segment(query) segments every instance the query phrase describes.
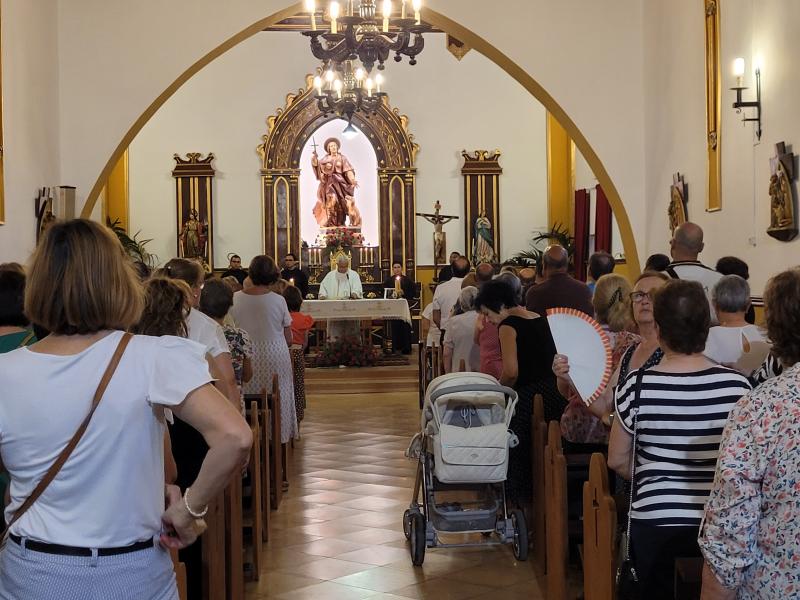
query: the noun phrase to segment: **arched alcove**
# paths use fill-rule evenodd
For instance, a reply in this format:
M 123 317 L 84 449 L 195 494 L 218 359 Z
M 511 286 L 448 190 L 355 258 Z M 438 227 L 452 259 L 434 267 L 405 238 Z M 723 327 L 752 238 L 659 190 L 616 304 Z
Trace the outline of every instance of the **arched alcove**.
M 324 124 L 340 118 L 334 114 L 324 114 L 318 107 L 312 88 L 313 76 L 307 75 L 305 88 L 287 95 L 285 106 L 267 119 L 267 131 L 257 149 L 261 162 L 265 251 L 279 257 L 288 252 L 301 253 L 300 204 L 300 192 L 301 154 L 310 137 Z M 415 204 L 416 156 L 419 148 L 408 128 L 408 118 L 402 114 L 385 99 L 375 113 L 354 113 L 352 122 L 367 138 L 372 145 L 377 158 L 378 195 L 380 267 L 387 271 L 393 261 L 400 261 L 411 273 L 415 268 Z
M 440 13 L 427 7 L 422 8 L 422 20 L 442 31 L 455 37 L 467 46 L 487 57 L 521 85 L 562 125 L 586 160 L 606 194 L 618 223 L 630 274 L 637 274 L 640 269 L 636 243 L 628 216 L 618 190 L 601 160 L 580 129 L 559 103 L 522 67 L 477 33 Z M 303 11 L 302 2 L 295 2 L 287 7 L 253 23 L 227 39 L 198 59 L 174 80 L 144 111 L 131 126 L 110 156 L 87 197 L 81 216 L 89 218 L 107 181 L 109 175 L 136 135 L 161 106 L 188 80 L 211 62 L 238 44 L 289 17 Z

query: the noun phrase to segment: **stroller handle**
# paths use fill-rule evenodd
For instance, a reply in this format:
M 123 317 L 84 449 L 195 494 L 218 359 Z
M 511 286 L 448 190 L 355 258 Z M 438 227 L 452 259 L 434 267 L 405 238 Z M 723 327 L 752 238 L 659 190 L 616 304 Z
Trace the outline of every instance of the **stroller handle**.
M 513 399 L 517 398 L 517 392 L 509 387 L 496 384 L 466 384 L 437 389 L 432 392 L 428 401 L 433 403 L 439 398 L 444 395 L 461 392 L 499 392 Z

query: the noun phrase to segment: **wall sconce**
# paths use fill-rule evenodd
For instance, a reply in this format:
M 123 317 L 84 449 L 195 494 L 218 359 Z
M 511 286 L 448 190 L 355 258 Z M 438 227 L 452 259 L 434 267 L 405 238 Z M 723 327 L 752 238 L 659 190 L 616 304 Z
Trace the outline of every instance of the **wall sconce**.
M 739 113 L 745 108 L 756 108 L 755 117 L 743 117 L 742 122 L 756 122 L 756 136 L 759 141 L 762 133 L 761 124 L 761 84 L 760 67 L 756 67 L 755 71 L 756 89 L 756 101 L 742 101 L 742 92 L 748 88 L 743 85 L 743 78 L 745 70 L 745 60 L 742 58 L 735 58 L 733 66 L 734 76 L 736 77 L 737 85 L 731 89 L 736 92 L 736 100 L 733 104 L 733 108 Z

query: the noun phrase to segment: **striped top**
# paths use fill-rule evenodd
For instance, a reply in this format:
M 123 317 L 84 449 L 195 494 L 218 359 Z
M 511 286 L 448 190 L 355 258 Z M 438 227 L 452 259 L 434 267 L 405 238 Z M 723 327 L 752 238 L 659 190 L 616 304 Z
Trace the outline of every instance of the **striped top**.
M 637 427 L 636 452 L 636 483 L 631 518 L 659 526 L 699 526 L 705 503 L 712 487 L 722 432 L 730 412 L 736 402 L 751 389 L 744 375 L 726 367 L 716 366 L 699 372 L 671 373 L 647 370 L 642 379 Z M 633 433 L 635 387 L 637 371 L 633 371 L 617 389 L 615 401 L 618 416 L 622 425 L 629 433 Z

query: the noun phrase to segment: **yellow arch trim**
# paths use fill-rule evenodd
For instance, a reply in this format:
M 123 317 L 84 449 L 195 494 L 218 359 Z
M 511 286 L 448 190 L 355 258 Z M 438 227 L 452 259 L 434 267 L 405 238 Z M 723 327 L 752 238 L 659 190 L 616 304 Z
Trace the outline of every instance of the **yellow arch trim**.
M 602 186 L 616 218 L 622 238 L 629 274 L 636 275 L 641 271 L 635 240 L 627 213 L 619 193 L 602 162 L 581 131 L 555 99 L 525 70 L 489 42 L 469 29 L 429 8 L 423 6 L 422 15 L 423 20 L 457 38 L 492 61 L 519 83 L 555 117 L 569 134 Z M 129 129 L 110 157 L 89 194 L 81 214 L 85 218 L 89 218 L 105 183 L 114 166 L 138 133 L 161 106 L 187 81 L 208 64 L 232 48 L 266 28 L 303 10 L 302 3 L 297 2 L 284 9 L 258 21 L 225 41 L 194 63 L 155 99 Z

